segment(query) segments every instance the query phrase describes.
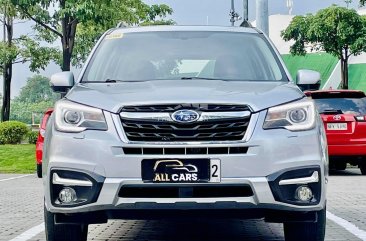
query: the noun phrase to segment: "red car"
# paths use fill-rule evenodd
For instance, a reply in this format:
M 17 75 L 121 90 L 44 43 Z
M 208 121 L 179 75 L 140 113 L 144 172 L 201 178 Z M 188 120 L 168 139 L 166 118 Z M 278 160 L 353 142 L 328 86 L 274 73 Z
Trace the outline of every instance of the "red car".
M 327 135 L 330 161 L 330 168 L 338 170 L 345 170 L 348 163 L 360 167 L 362 175 L 366 175 L 366 97 L 364 92 L 352 90 L 327 90 L 323 91 L 311 91 L 304 93 L 313 99 L 316 103 L 318 110 L 322 117 Z
M 40 128 L 36 144 L 36 158 L 37 172 L 37 176 L 40 178 L 42 178 L 42 161 L 43 149 L 44 139 L 47 123 L 47 122 L 53 111 L 54 110 L 50 108 L 45 112 L 41 122 Z

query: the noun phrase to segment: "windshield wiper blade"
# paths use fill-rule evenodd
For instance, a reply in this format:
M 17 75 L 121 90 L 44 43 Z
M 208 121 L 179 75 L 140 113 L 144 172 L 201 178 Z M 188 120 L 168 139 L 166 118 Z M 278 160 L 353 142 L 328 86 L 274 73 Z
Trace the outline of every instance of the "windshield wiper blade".
M 108 79 L 104 81 L 84 81 L 80 83 L 113 83 L 128 82 L 143 82 L 146 80 L 120 80 L 112 79 Z
M 224 79 L 212 78 L 204 77 L 181 77 L 181 80 L 220 80 L 227 81 Z
M 322 114 L 343 114 L 342 110 L 338 109 L 326 109 L 321 112 L 319 113 Z
M 108 79 L 103 82 L 108 83 L 112 83 L 123 82 L 123 80 L 109 79 Z

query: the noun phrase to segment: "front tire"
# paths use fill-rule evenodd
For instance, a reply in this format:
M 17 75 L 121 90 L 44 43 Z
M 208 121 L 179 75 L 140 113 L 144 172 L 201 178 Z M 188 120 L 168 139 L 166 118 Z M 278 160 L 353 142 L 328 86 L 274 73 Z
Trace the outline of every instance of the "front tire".
M 362 175 L 366 175 L 366 163 L 362 163 L 359 167 L 360 167 L 361 173 Z
M 346 170 L 347 166 L 347 162 L 339 162 L 335 164 L 335 169 L 339 171 L 341 171 Z
M 42 178 L 42 164 L 37 164 L 37 176 L 38 178 Z
M 285 239 L 287 241 L 324 241 L 325 237 L 326 221 L 326 209 L 317 212 L 317 222 L 312 223 L 310 222 L 288 223 L 284 223 L 284 227 Z
M 55 215 L 47 210 L 45 206 L 44 209 L 44 214 L 45 226 L 46 240 L 49 241 L 86 241 L 87 239 L 88 229 L 88 225 L 82 224 L 56 224 L 55 221 Z

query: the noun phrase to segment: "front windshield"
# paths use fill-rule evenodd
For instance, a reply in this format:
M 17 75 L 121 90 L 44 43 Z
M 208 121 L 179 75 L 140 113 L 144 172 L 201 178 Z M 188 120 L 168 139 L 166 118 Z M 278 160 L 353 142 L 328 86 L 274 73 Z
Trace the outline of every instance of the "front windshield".
M 280 63 L 271 46 L 258 34 L 225 32 L 195 32 L 171 31 L 169 32 L 114 33 L 107 35 L 94 55 L 83 77 L 82 82 L 129 81 L 168 80 L 197 78 L 231 80 L 256 81 L 287 81 Z

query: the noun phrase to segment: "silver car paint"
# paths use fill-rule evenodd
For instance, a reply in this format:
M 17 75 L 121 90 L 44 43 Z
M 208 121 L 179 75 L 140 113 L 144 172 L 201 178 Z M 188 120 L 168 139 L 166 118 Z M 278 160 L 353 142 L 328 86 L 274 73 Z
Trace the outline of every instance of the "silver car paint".
M 68 213 L 112 209 L 164 208 L 166 204 L 173 203 L 178 210 L 183 202 L 185 208 L 202 208 L 202 204 L 209 208 L 225 207 L 229 203 L 236 203 L 235 208 L 242 208 L 269 207 L 280 210 L 319 210 L 325 207 L 325 202 L 327 167 L 326 142 L 323 128 L 319 117 L 316 126 L 313 130 L 297 132 L 292 132 L 285 129 L 263 130 L 262 126 L 267 113 L 267 108 L 305 98 L 303 94 L 293 83 L 273 82 L 239 82 L 209 81 L 209 85 L 204 81 L 193 81 L 185 80 L 184 82 L 168 81 L 158 81 L 131 83 L 91 84 L 77 84 L 65 98 L 72 101 L 102 109 L 108 125 L 108 131 L 94 131 L 90 130 L 79 133 L 62 133 L 55 130 L 53 117 L 49 122 L 46 134 L 43 168 L 46 206 L 51 212 Z M 118 192 L 121 186 L 127 184 L 143 184 L 141 180 L 141 160 L 151 158 L 166 158 L 166 156 L 130 155 L 124 155 L 122 148 L 126 146 L 163 146 L 167 144 L 131 144 L 124 139 L 117 112 L 125 105 L 158 104 L 163 103 L 213 103 L 248 104 L 254 112 L 258 112 L 257 118 L 252 119 L 252 128 L 249 136 L 242 141 L 223 143 L 170 143 L 171 146 L 184 146 L 188 145 L 196 147 L 205 146 L 244 146 L 249 147 L 248 154 L 232 155 L 210 155 L 209 158 L 219 158 L 222 163 L 222 183 L 246 183 L 252 186 L 254 193 L 254 197 L 244 198 L 227 198 L 181 199 L 177 198 L 149 199 L 118 198 Z M 50 180 L 49 173 L 52 168 L 63 168 L 74 170 L 88 171 L 106 177 L 101 193 L 96 203 L 73 208 L 62 208 L 52 206 L 50 199 Z M 322 181 L 322 199 L 318 205 L 310 206 L 298 206 L 275 201 L 268 184 L 267 176 L 279 171 L 289 168 L 312 166 L 320 166 Z M 211 31 L 235 31 L 256 33 L 254 29 L 209 27 L 156 27 L 152 28 L 123 29 L 115 31 L 141 31 L 192 30 L 203 31 L 207 28 Z M 209 157 L 200 155 L 194 155 L 189 158 Z M 189 94 L 183 96 L 176 94 L 182 91 Z M 179 155 L 175 158 L 187 158 Z
M 155 103 L 153 104 L 174 103 L 218 103 L 225 104 L 244 103 L 249 105 L 255 113 L 256 112 L 274 106 L 304 98 L 304 94 L 294 85 L 287 82 L 251 82 L 231 81 L 209 80 L 179 80 L 164 80 L 160 81 L 154 81 L 136 82 L 105 84 L 79 84 L 73 88 L 67 96 L 67 99 L 79 103 L 98 108 L 117 114 L 124 105 L 141 105 Z

